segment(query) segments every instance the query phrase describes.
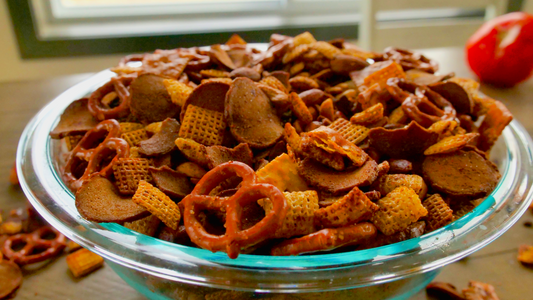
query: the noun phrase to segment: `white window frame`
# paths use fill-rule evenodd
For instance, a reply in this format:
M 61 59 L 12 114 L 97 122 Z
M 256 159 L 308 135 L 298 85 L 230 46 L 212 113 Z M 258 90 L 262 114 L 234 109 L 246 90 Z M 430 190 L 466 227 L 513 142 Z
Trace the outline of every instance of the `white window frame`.
M 44 40 L 92 39 L 102 38 L 184 34 L 284 28 L 289 27 L 314 26 L 356 25 L 359 21 L 360 4 L 358 0 L 327 0 L 327 6 L 320 0 L 260 0 L 256 1 L 238 0 L 230 0 L 226 2 L 203 0 L 196 4 L 186 4 L 182 5 L 161 1 L 149 6 L 141 5 L 132 5 L 126 8 L 112 5 L 87 7 L 82 10 L 61 6 L 61 0 L 30 0 L 32 11 L 32 16 L 36 25 L 36 32 L 39 39 Z

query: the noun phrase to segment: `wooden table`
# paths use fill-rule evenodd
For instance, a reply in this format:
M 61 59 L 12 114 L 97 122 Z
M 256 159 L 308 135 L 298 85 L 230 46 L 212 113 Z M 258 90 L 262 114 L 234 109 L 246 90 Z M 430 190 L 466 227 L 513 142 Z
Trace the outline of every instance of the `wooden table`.
M 520 244 L 533 244 L 533 228 L 527 228 L 523 223 L 533 221 L 533 213 L 527 212 L 521 220 L 506 233 L 490 245 L 462 260 L 444 268 L 436 280 L 449 282 L 463 289 L 471 279 L 490 283 L 494 285 L 501 299 L 533 299 L 530 285 L 533 281 L 533 270 L 522 266 L 516 259 L 517 249 Z M 0 84 L 0 136 L 3 140 L 0 144 L 0 195 L 0 206 L 4 211 L 24 205 L 25 197 L 20 189 L 9 185 L 8 175 L 15 159 L 16 148 L 22 130 L 39 109 L 69 87 L 91 76 L 91 73 L 36 81 L 4 83 Z M 79 299 L 103 299 L 139 300 L 144 298 L 115 275 L 108 266 L 82 279 L 76 280 L 69 273 L 64 257 L 60 258 L 36 270 L 26 270 L 23 284 L 17 294 L 16 299 Z M 512 89 L 502 90 L 482 85 L 482 91 L 491 96 L 504 102 L 519 121 L 523 124 L 531 135 L 533 132 L 533 79 Z M 440 63 L 442 73 L 453 72 L 462 77 L 472 77 L 465 64 L 462 49 L 454 48 L 427 49 L 423 52 Z M 412 298 L 418 300 L 426 299 L 425 293 L 421 292 Z

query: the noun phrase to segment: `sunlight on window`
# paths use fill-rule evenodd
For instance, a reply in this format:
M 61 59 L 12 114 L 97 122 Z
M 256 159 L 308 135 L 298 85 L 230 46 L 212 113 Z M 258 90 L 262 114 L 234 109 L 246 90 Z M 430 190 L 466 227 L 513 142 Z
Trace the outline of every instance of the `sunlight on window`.
M 251 2 L 280 2 L 280 0 L 228 0 L 162 0 L 60 0 L 61 5 L 68 7 L 83 7 L 106 6 L 134 6 L 141 5 L 145 6 L 148 5 L 171 4 L 187 4 L 210 3 L 218 3 Z

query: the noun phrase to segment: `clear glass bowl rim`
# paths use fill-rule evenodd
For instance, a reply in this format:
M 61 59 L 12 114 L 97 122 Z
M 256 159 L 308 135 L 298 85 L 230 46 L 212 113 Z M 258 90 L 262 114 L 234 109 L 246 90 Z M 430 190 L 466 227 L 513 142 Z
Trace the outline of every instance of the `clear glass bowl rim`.
M 83 97 L 110 79 L 115 73 L 105 70 L 65 91 L 46 106 L 29 122 L 20 139 L 17 155 L 17 168 L 22 189 L 34 207 L 46 220 L 69 238 L 109 260 L 120 265 L 161 278 L 184 283 L 218 288 L 262 292 L 304 292 L 335 290 L 360 287 L 383 283 L 431 271 L 458 260 L 483 247 L 498 237 L 514 224 L 527 209 L 533 197 L 532 184 L 533 167 L 532 142 L 527 132 L 517 121 L 513 121 L 505 130 L 499 142 L 503 142 L 507 150 L 502 179 L 493 193 L 474 210 L 460 219 L 438 230 L 410 240 L 377 248 L 351 252 L 290 257 L 280 257 L 249 255 L 240 255 L 238 259 L 232 260 L 223 253 L 212 253 L 206 250 L 177 245 L 139 234 L 116 224 L 98 224 L 81 219 L 75 208 L 73 195 L 65 186 L 56 171 L 51 149 L 51 141 L 48 134 L 55 125 L 64 109 L 73 101 Z

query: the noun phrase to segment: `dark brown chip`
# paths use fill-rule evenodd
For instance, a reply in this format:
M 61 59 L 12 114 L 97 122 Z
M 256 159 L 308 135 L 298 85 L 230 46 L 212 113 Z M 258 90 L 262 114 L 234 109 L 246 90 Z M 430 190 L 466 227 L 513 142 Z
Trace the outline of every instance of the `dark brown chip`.
M 202 108 L 214 111 L 220 112 L 224 112 L 224 105 L 226 94 L 230 88 L 229 84 L 222 82 L 214 82 L 212 81 L 201 84 L 193 90 L 183 105 L 182 110 L 180 117 L 181 122 L 183 122 L 186 110 L 188 105 L 193 105 Z
M 55 139 L 60 139 L 66 136 L 77 135 L 82 135 L 96 126 L 100 122 L 94 118 L 87 108 L 88 102 L 88 98 L 82 98 L 71 103 L 65 110 L 61 116 L 60 120 L 56 127 L 50 132 L 50 136 Z
M 236 67 L 234 63 L 228 54 L 224 49 L 222 49 L 221 45 L 217 44 L 218 45 L 212 45 L 210 48 L 210 55 L 211 59 L 222 66 L 232 70 L 236 69 Z
M 118 189 L 107 178 L 96 176 L 84 182 L 76 194 L 75 201 L 76 207 L 81 216 L 90 221 L 99 222 L 111 222 L 120 223 L 134 221 L 147 216 L 150 214 L 145 208 L 134 203 L 130 197 L 120 195 Z
M 373 160 L 367 160 L 365 164 L 359 168 L 346 171 L 336 171 L 310 158 L 306 158 L 298 163 L 298 169 L 299 173 L 309 185 L 316 187 L 324 191 L 337 195 L 351 190 L 356 186 L 366 186 L 371 184 L 376 179 L 378 174 L 377 169 L 377 163 Z
M 405 72 L 406 74 L 406 79 L 409 81 L 419 85 L 427 85 L 434 84 L 441 81 L 448 79 L 455 76 L 455 74 L 454 73 L 450 73 L 443 75 L 436 75 L 429 73 L 416 69 L 412 69 Z
M 172 118 L 178 115 L 180 111 L 180 107 L 172 102 L 170 95 L 163 83 L 164 77 L 151 74 L 144 74 L 133 80 L 130 86 L 131 90 L 131 96 L 130 109 L 132 114 L 140 121 L 145 124 L 162 121 L 167 118 Z
M 439 136 L 439 134 L 427 130 L 414 121 L 412 121 L 408 126 L 398 129 L 393 129 L 375 128 L 371 129 L 368 135 L 369 145 L 382 154 L 384 154 L 392 158 L 403 159 L 420 156 L 428 147 L 436 143 Z
M 429 295 L 438 299 L 455 300 L 463 300 L 465 299 L 459 291 L 457 291 L 456 287 L 449 283 L 441 282 L 432 282 L 426 286 L 426 293 Z
M 163 192 L 169 196 L 175 198 L 182 198 L 191 193 L 193 187 L 188 177 L 178 172 L 173 170 L 167 166 L 163 166 L 158 168 L 149 168 L 149 172 L 150 172 L 154 180 L 155 185 Z
M 242 143 L 234 148 L 228 148 L 221 146 L 211 146 L 206 148 L 208 162 L 207 164 L 208 168 L 212 169 L 221 164 L 231 161 L 237 161 L 242 162 L 252 167 L 253 163 L 253 155 L 252 151 L 247 143 Z
M 473 99 L 469 96 L 468 92 L 460 85 L 455 82 L 451 81 L 447 81 L 443 82 L 439 82 L 429 85 L 429 88 L 439 94 L 451 103 L 455 109 L 457 113 L 462 114 L 472 114 L 474 107 L 474 103 Z
M 332 71 L 338 74 L 348 76 L 351 72 L 361 70 L 368 66 L 368 62 L 362 58 L 356 57 L 351 55 L 343 54 L 338 54 L 332 59 L 330 63 Z
M 178 134 L 179 132 L 180 126 L 179 122 L 172 118 L 166 118 L 161 124 L 161 130 L 153 135 L 152 137 L 147 140 L 141 141 L 138 146 L 139 148 L 139 152 L 147 156 L 155 156 L 167 154 L 176 148 L 175 141 L 179 136 Z
M 491 192 L 497 185 L 500 175 L 495 166 L 481 155 L 474 151 L 457 151 L 452 153 L 428 156 L 423 160 L 422 169 L 425 180 L 436 190 L 454 196 L 464 196 L 479 197 Z
M 261 74 L 254 69 L 252 68 L 246 67 L 242 67 L 234 70 L 230 73 L 230 77 L 234 79 L 234 78 L 241 77 L 246 77 L 252 80 L 258 82 L 261 78 Z
M 241 77 L 234 80 L 226 96 L 225 104 L 225 117 L 232 134 L 239 142 L 248 143 L 251 148 L 261 149 L 274 145 L 282 136 L 284 129 L 280 120 L 270 102 L 269 98 L 255 84 L 251 79 Z
M 22 272 L 18 265 L 12 261 L 4 260 L 0 257 L 0 300 L 12 293 L 22 284 L 23 276 Z

